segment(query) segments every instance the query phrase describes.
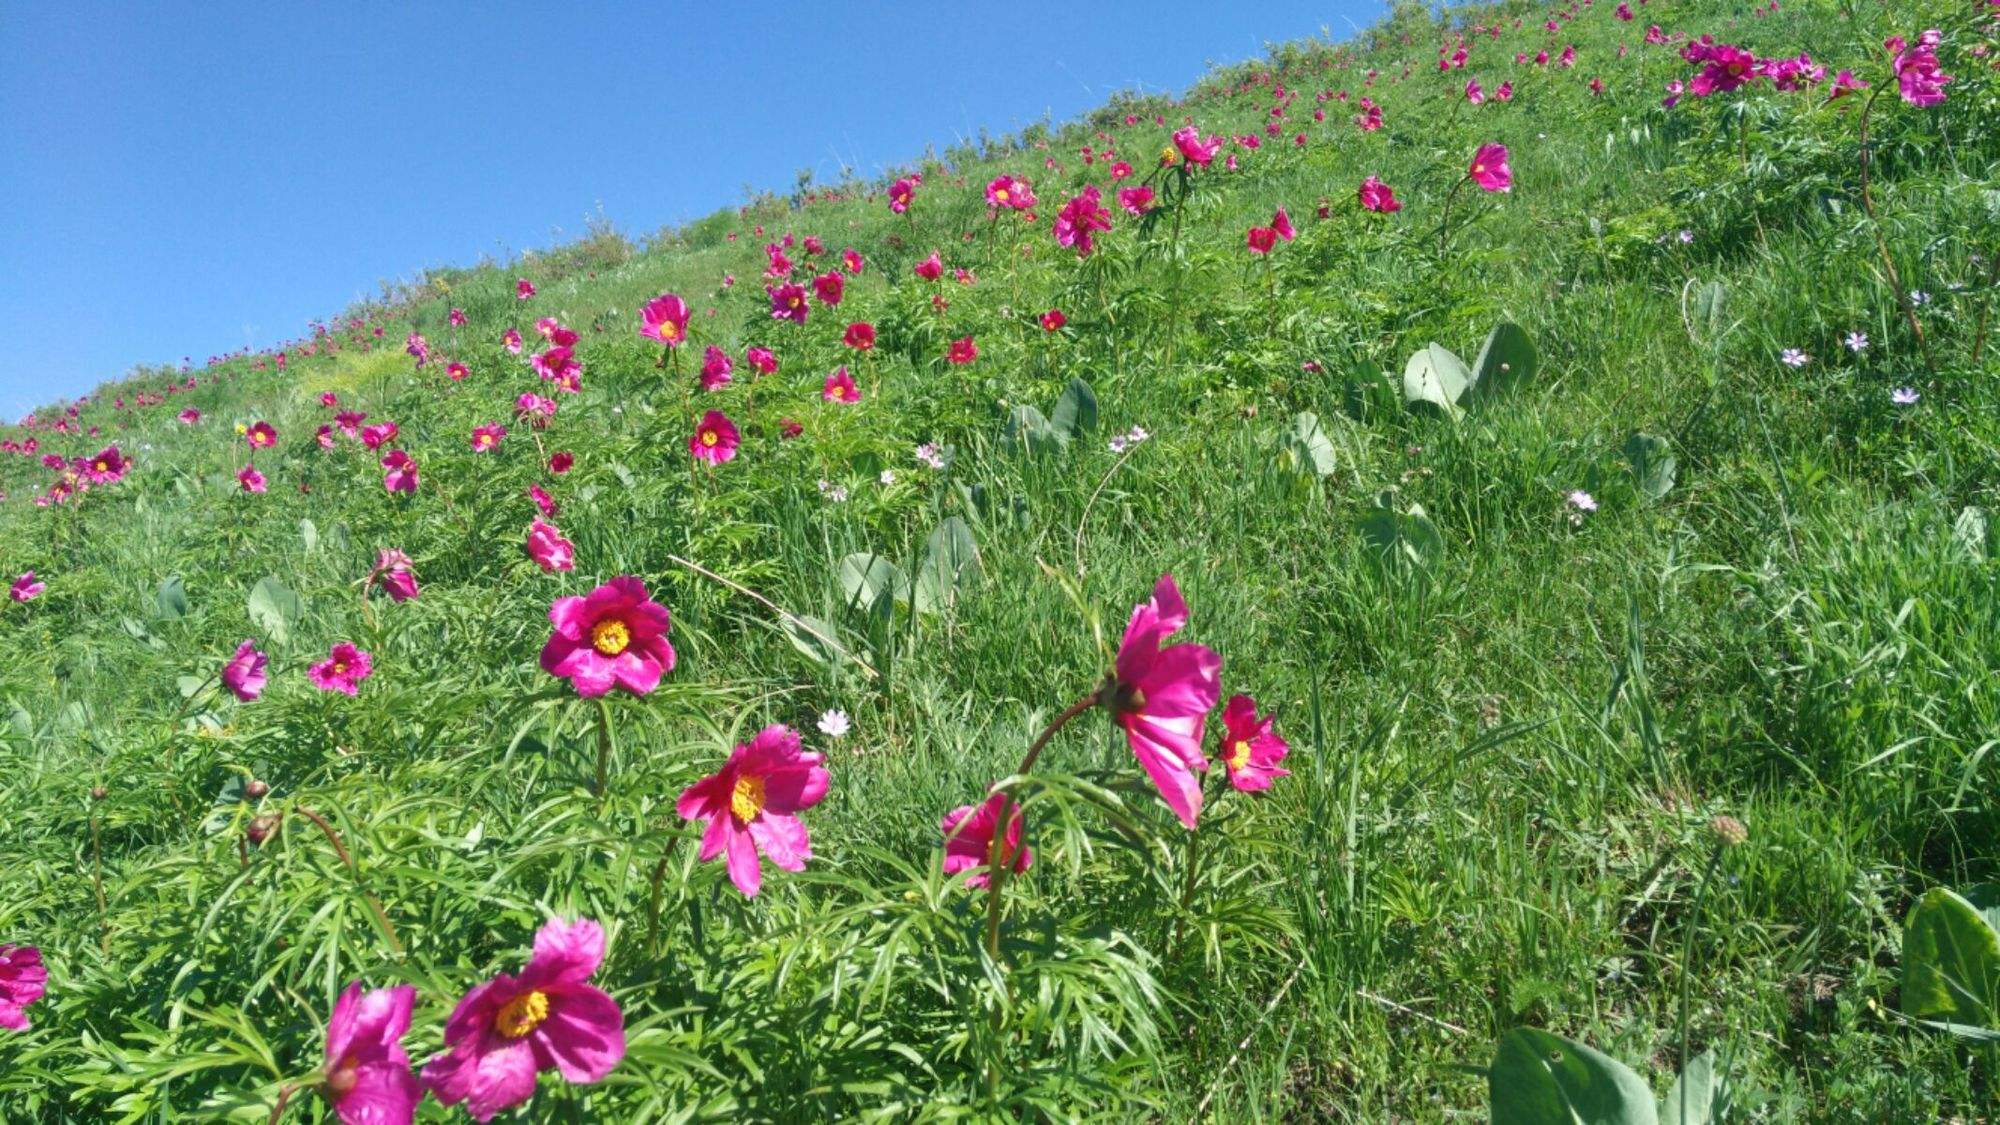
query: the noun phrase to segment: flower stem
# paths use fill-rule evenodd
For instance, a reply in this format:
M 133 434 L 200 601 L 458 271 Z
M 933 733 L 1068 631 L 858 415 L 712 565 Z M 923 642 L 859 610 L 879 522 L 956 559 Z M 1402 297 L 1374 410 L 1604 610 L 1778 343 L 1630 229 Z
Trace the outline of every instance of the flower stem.
M 277 1098 L 267 1119 L 266 1125 L 275 1125 L 280 1119 L 287 1108 L 296 1088 L 294 1084 L 288 1082 L 281 1086 Z
M 1869 144 L 1869 131 L 1872 109 L 1883 88 L 1879 86 L 1869 96 L 1860 115 L 1859 134 L 1860 193 L 1863 206 L 1870 219 L 1870 226 L 1896 300 L 1922 352 L 1926 366 L 1933 380 L 1937 379 L 1937 371 L 1928 340 L 1915 313 L 1914 306 L 1903 286 L 1881 226 L 1870 190 L 1871 151 Z
M 999 809 L 993 840 L 989 845 L 988 866 L 988 896 L 985 944 L 989 955 L 997 964 L 999 960 L 1000 921 L 1003 913 L 1002 894 L 1007 872 L 1003 862 L 1004 842 L 1016 811 L 1010 799 L 1003 796 Z M 1098 704 L 1103 693 L 1100 688 L 1073 703 L 1051 721 L 1030 746 L 1016 772 L 1016 776 L 1028 774 L 1052 737 L 1071 721 Z
M 379 899 L 365 886 L 357 865 L 330 823 L 315 811 L 301 804 L 295 810 L 314 824 L 327 839 L 342 863 L 346 866 L 381 927 L 384 936 L 398 958 L 405 956 L 405 950 Z
M 1443 209 L 1441 221 L 1439 255 L 1441 259 L 1447 254 L 1449 234 L 1449 222 L 1452 206 L 1458 193 L 1470 179 L 1468 176 L 1456 182 L 1448 196 Z
M 601 696 L 598 700 L 597 749 L 595 775 L 595 786 L 600 806 L 608 799 L 608 771 L 612 745 L 611 724 L 608 704 Z
M 1685 932 L 1681 962 L 1681 976 L 1679 1000 L 1679 1023 L 1680 1067 L 1684 1070 L 1689 1060 L 1690 1003 L 1694 938 L 1698 930 L 1702 907 L 1711 881 L 1727 844 L 1719 841 L 1713 849 L 1694 898 Z

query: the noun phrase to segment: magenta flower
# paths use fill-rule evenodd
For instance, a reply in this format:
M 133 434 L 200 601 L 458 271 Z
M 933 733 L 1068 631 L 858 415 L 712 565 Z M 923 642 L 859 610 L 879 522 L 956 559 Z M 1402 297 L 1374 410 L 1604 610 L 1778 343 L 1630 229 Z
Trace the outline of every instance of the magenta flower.
M 1683 58 L 1690 63 L 1704 63 L 1703 69 L 1687 83 L 1687 91 L 1698 98 L 1733 91 L 1755 80 L 1759 76 L 1758 59 L 1750 52 L 1735 45 L 1690 43 L 1682 52 Z
M 452 361 L 447 364 L 446 371 L 448 378 L 454 382 L 461 382 L 470 375 L 469 368 L 461 362 Z
M 509 327 L 503 334 L 502 339 L 503 347 L 512 354 L 519 355 L 523 348 L 523 343 L 521 335 L 515 328 Z
M 30 1025 L 24 1009 L 44 997 L 46 989 L 47 972 L 37 947 L 0 944 L 0 1028 L 18 1031 L 26 1030 Z
M 1477 151 L 1469 169 L 1469 178 L 1487 193 L 1511 191 L 1512 173 L 1508 163 L 1509 153 L 1504 145 L 1490 143 L 1481 146 Z
M 1378 213 L 1392 213 L 1401 209 L 1402 205 L 1395 197 L 1391 187 L 1374 176 L 1369 176 L 1361 183 L 1358 195 L 1360 205 L 1366 210 Z
M 391 493 L 415 493 L 419 484 L 418 467 L 413 459 L 401 449 L 394 449 L 381 459 L 381 464 L 385 471 L 383 482 L 384 489 Z
M 277 432 L 268 422 L 258 421 L 250 426 L 245 432 L 245 440 L 252 449 L 269 448 L 276 444 L 278 436 Z
M 1188 610 L 1170 574 L 1162 576 L 1148 601 L 1136 606 L 1121 642 L 1112 679 L 1103 698 L 1126 735 L 1130 747 L 1168 805 L 1188 828 L 1193 829 L 1202 806 L 1202 793 L 1194 771 L 1208 768 L 1202 745 L 1205 717 L 1219 702 L 1221 657 L 1206 647 L 1185 643 L 1162 647 L 1162 642 L 1185 625 Z
M 710 345 L 705 348 L 703 362 L 699 374 L 699 385 L 704 392 L 711 392 L 717 390 L 732 381 L 733 362 L 728 354 L 715 345 Z
M 1249 251 L 1259 254 L 1268 254 L 1274 247 L 1278 237 L 1276 231 L 1268 227 L 1252 226 L 1247 230 L 1246 241 Z
M 468 323 L 466 315 L 462 309 L 457 307 L 452 307 L 449 312 L 448 322 L 451 327 L 463 327 Z
M 986 187 L 985 194 L 989 207 L 997 209 L 1005 208 L 1024 211 L 1035 206 L 1036 200 L 1029 182 L 1006 174 L 994 178 Z
M 396 549 L 380 549 L 375 567 L 370 576 L 371 582 L 379 582 L 395 603 L 400 603 L 418 596 L 419 588 L 413 569 L 413 561 L 403 552 Z
M 531 356 L 530 364 L 540 377 L 557 385 L 565 390 L 573 392 L 579 389 L 581 365 L 575 358 L 572 347 L 557 345 Z
M 455 1008 L 444 1027 L 448 1052 L 432 1059 L 423 1067 L 422 1082 L 443 1106 L 463 1102 L 472 1118 L 482 1122 L 533 1097 L 539 1071 L 553 1069 L 572 1084 L 592 1084 L 604 1078 L 625 1056 L 624 1016 L 614 998 L 587 982 L 603 961 L 606 940 L 598 922 L 582 918 L 572 924 L 551 918 L 536 934 L 532 956 L 519 977 L 502 973 L 468 991 Z
M 978 349 L 971 334 L 950 341 L 947 352 L 947 360 L 954 365 L 964 365 L 972 363 L 978 357 Z
M 862 256 L 852 248 L 842 250 L 842 265 L 850 275 L 859 276 L 864 270 L 864 261 Z
M 891 185 L 888 192 L 891 212 L 899 214 L 905 213 L 913 200 L 915 183 L 912 179 L 906 177 L 895 180 Z
M 552 675 L 571 680 L 580 697 L 602 697 L 615 686 L 641 696 L 655 690 L 663 674 L 673 668 L 676 655 L 667 637 L 671 619 L 667 608 L 650 599 L 641 579 L 621 575 L 583 597 L 573 596 L 556 599 L 548 612 L 554 628 L 540 655 L 541 668 Z
M 667 293 L 648 301 L 641 309 L 642 324 L 639 330 L 639 335 L 657 340 L 670 347 L 677 347 L 686 340 L 686 327 L 692 311 L 686 302 L 677 294 Z
M 843 297 L 845 280 L 843 275 L 835 270 L 815 277 L 812 282 L 815 296 L 821 303 L 830 307 L 839 306 Z
M 321 691 L 336 691 L 352 696 L 358 695 L 358 684 L 372 674 L 372 656 L 350 642 L 342 641 L 333 645 L 327 660 L 311 665 L 308 670 L 308 680 Z
M 766 290 L 771 304 L 771 318 L 776 319 L 788 319 L 800 324 L 806 323 L 809 311 L 805 288 L 795 283 L 788 282 Z
M 746 347 L 745 362 L 760 375 L 774 374 L 778 369 L 778 359 L 770 349 L 754 345 Z
M 1110 213 L 1100 205 L 1100 195 L 1095 185 L 1087 185 L 1081 193 L 1071 198 L 1059 211 L 1053 226 L 1054 237 L 1059 245 L 1076 249 L 1079 257 L 1087 257 L 1094 248 L 1093 232 L 1111 230 Z
M 1066 325 L 1068 317 L 1058 308 L 1051 308 L 1039 318 L 1039 322 L 1045 331 L 1051 333 L 1058 331 Z
M 1285 209 L 1281 206 L 1275 210 L 1270 226 L 1277 236 L 1286 241 L 1291 241 L 1295 239 L 1296 231 Z
M 351 983 L 337 1000 L 328 1024 L 322 1093 L 344 1125 L 400 1125 L 411 1121 L 423 1091 L 400 1040 L 409 1028 L 415 993 L 412 985 L 365 991 L 359 981 Z
M 1000 864 L 1017 874 L 1026 871 L 1033 861 L 1032 849 L 1020 845 L 1024 819 L 1019 804 L 1000 793 L 993 793 L 977 806 L 962 806 L 946 814 L 939 825 L 944 838 L 943 872 L 947 875 L 977 869 L 978 873 L 965 880 L 968 888 L 985 888 L 990 882 L 987 868 L 992 857 L 992 848 L 1003 805 L 1011 813 L 999 857 Z
M 93 484 L 105 484 L 118 482 L 131 468 L 131 460 L 124 456 L 116 444 L 105 447 L 85 464 L 83 470 L 83 477 Z
M 399 432 L 399 428 L 395 422 L 383 422 L 375 425 L 364 427 L 359 430 L 359 439 L 365 447 L 371 450 L 377 449 L 395 439 Z M 357 418 L 365 416 L 356 414 Z
M 843 334 L 843 344 L 857 350 L 869 350 L 873 348 L 876 340 L 876 331 L 872 324 L 866 321 L 850 323 Z
M 841 365 L 833 374 L 828 376 L 823 385 L 822 396 L 823 401 L 831 402 L 854 403 L 860 401 L 861 395 L 846 367 Z
M 928 257 L 916 264 L 913 268 L 915 275 L 924 280 L 933 281 L 940 279 L 943 273 L 943 267 L 939 253 L 933 250 Z
M 569 472 L 574 462 L 574 455 L 570 452 L 565 450 L 556 452 L 550 455 L 548 462 L 548 469 L 553 474 L 560 475 Z
M 198 423 L 202 416 L 200 410 L 190 407 L 179 412 L 177 418 L 182 424 L 191 425 Z
M 1194 125 L 1186 125 L 1172 134 L 1172 142 L 1190 165 L 1205 167 L 1209 165 L 1222 145 L 1222 137 L 1212 136 L 1204 140 Z
M 267 491 L 267 478 L 252 464 L 247 464 L 241 468 L 236 476 L 241 490 L 250 493 L 263 493 Z
M 1266 790 L 1276 778 L 1288 776 L 1290 772 L 1277 766 L 1289 751 L 1288 744 L 1273 731 L 1274 718 L 1258 716 L 1254 700 L 1246 694 L 1236 694 L 1227 701 L 1222 712 L 1224 730 L 1219 755 L 1227 771 L 1231 784 L 1240 791 Z
M 496 449 L 507 434 L 507 427 L 498 423 L 489 423 L 474 428 L 471 434 L 471 446 L 474 452 L 484 453 Z
M 1922 108 L 1932 107 L 1946 101 L 1944 86 L 1954 80 L 1953 76 L 1942 73 L 1935 51 L 1941 40 L 1941 34 L 1933 28 L 1921 34 L 1915 49 L 1910 49 L 1900 36 L 1885 41 L 1892 56 L 1892 67 L 1897 77 L 1900 96 L 1909 104 Z
M 1152 187 L 1141 185 L 1117 190 L 1116 197 L 1120 207 L 1135 216 L 1142 216 L 1151 208 L 1154 198 Z
M 546 572 L 573 570 L 575 546 L 553 525 L 537 517 L 530 523 L 526 546 L 529 557 Z
M 267 682 L 267 655 L 256 649 L 254 639 L 245 639 L 220 673 L 221 684 L 240 701 L 249 702 L 258 699 Z
M 829 778 L 820 753 L 802 752 L 799 735 L 784 725 L 765 726 L 748 744 L 738 744 L 720 771 L 693 784 L 680 795 L 676 809 L 685 820 L 707 819 L 699 857 L 703 863 L 724 855 L 730 880 L 745 896 L 756 897 L 761 887 L 760 852 L 783 870 L 798 872 L 812 856 L 808 832 L 794 814 L 819 802 L 828 790 Z
M 735 457 L 739 444 L 739 434 L 737 428 L 725 414 L 717 410 L 709 410 L 701 420 L 687 443 L 693 457 L 715 464 L 727 462 Z
M 416 366 L 420 368 L 426 364 L 431 356 L 427 340 L 419 333 L 413 331 L 407 335 L 406 344 L 406 352 L 416 360 Z
M 544 517 L 553 518 L 556 514 L 558 505 L 550 494 L 540 484 L 532 484 L 527 488 L 527 493 Z
M 31 570 L 23 573 L 10 585 L 9 596 L 15 603 L 25 603 L 41 595 L 46 589 L 45 583 L 36 580 L 35 572 Z
M 558 405 L 554 400 L 530 393 L 524 393 L 517 398 L 515 405 L 517 419 L 527 421 L 535 430 L 544 429 L 557 413 Z
M 536 287 L 526 278 L 517 279 L 516 286 L 517 300 L 527 300 L 536 295 Z

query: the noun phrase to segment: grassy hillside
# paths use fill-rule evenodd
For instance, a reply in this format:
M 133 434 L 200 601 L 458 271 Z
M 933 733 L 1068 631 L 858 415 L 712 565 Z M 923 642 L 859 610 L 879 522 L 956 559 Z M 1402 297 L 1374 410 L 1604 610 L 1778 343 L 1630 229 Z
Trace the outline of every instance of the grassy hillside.
M 2000 245 L 1994 9 L 1963 2 L 1783 2 L 1596 3 L 1401 14 L 1351 44 L 1291 43 L 1168 100 L 1121 100 L 1084 120 L 863 183 L 719 214 L 636 247 L 610 233 L 502 266 L 441 272 L 272 352 L 138 376 L 7 432 L 0 565 L 45 587 L 4 607 L 0 672 L 0 1000 L 8 946 L 38 948 L 49 978 L 24 1030 L 0 1030 L 0 1120 L 332 1119 L 326 1022 L 347 983 L 414 988 L 407 1051 L 418 1068 L 447 1048 L 447 1018 L 469 988 L 522 967 L 545 920 L 596 919 L 607 950 L 592 979 L 622 1011 L 623 1059 L 593 1085 L 546 1073 L 521 1119 L 896 1118 L 1436 1120 L 1485 1112 L 1507 1119 L 1565 1120 L 1543 1029 L 1621 1060 L 1658 1094 L 1701 1051 L 1728 1080 L 1732 1120 L 1975 1120 L 1994 1112 L 1996 1049 L 1912 1019 L 1978 1025 L 2000 996 L 1927 1004 L 1903 983 L 1906 914 L 1920 895 L 2000 879 L 2000 564 L 1989 524 L 2000 486 L 2000 347 L 1987 337 Z M 745 896 L 675 803 L 770 723 L 825 755 L 826 797 L 800 812 L 812 857 Z M 653 691 L 587 698 L 539 661 L 563 604 L 626 575 L 668 610 L 674 660 Z M 1104 682 L 1128 619 L 1170 573 L 1221 676 L 1138 690 Z M 986 890 L 943 872 L 940 819 L 1005 780 L 1034 862 Z M 1191 833 L 1119 729 L 1192 700 L 1207 708 L 1205 803 Z M 1290 749 L 1267 790 L 1237 791 L 1220 700 L 1248 694 Z M 1701 38 L 1825 66 L 1663 97 L 1728 60 L 1682 57 Z M 774 832 L 798 776 L 730 789 L 719 828 Z M 493 1050 L 576 1029 L 527 1005 L 476 1017 Z M 1900 88 L 1884 39 L 1903 36 L 1908 70 L 1932 27 L 1945 86 Z M 677 348 L 641 335 L 642 307 L 671 292 L 692 311 Z M 542 517 L 573 545 L 573 569 L 545 569 L 526 548 Z M 572 638 L 608 660 L 643 644 L 624 618 Z M 732 460 L 701 459 L 700 425 L 718 410 L 741 435 Z M 575 393 L 536 373 L 562 367 L 540 318 L 574 332 Z M 261 692 L 222 678 L 245 638 L 269 659 Z M 775 317 L 768 286 L 802 284 L 804 323 Z M 1032 208 L 988 204 L 999 175 L 1031 182 Z M 342 641 L 372 658 L 353 695 L 317 686 L 355 673 Z M 392 449 L 415 462 L 413 491 L 385 487 Z M 710 345 L 733 363 L 727 385 L 700 388 Z M 860 401 L 822 394 L 843 366 Z M 1362 206 L 1372 176 L 1401 208 Z M 1868 88 L 1830 98 L 1844 69 Z

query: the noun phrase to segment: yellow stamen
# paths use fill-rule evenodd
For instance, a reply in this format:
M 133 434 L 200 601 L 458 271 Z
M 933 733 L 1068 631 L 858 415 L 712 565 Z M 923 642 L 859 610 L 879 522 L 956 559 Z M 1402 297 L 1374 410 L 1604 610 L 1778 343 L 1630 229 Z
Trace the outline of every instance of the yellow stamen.
M 715 430 L 703 430 L 700 435 L 700 441 L 705 446 L 714 447 L 718 442 L 719 436 Z
M 1227 750 L 1224 756 L 1225 765 L 1231 772 L 1238 772 L 1244 769 L 1249 763 L 1251 752 L 1251 743 L 1246 740 L 1239 740 L 1232 744 Z
M 733 789 L 730 801 L 731 812 L 741 824 L 747 825 L 759 815 L 765 805 L 765 780 L 760 776 L 746 775 L 738 778 Z
M 1009 193 L 1006 189 L 1002 188 L 995 191 L 995 196 L 996 200 L 1003 203 L 1007 201 L 1009 197 Z
M 663 340 L 671 341 L 679 338 L 680 330 L 678 326 L 672 322 L 664 322 L 658 327 Z
M 611 618 L 600 621 L 591 628 L 591 644 L 602 655 L 615 657 L 627 649 L 631 640 L 629 628 L 622 620 Z
M 531 990 L 512 999 L 494 1015 L 493 1028 L 508 1039 L 518 1039 L 530 1033 L 547 1018 L 549 1010 L 548 996 L 540 990 Z

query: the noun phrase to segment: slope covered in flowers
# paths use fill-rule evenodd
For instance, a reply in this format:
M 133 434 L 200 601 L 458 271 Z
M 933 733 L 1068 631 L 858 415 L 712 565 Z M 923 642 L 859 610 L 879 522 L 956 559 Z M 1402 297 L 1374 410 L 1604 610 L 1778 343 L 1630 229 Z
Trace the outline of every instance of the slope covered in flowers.
M 759 201 L 634 245 L 610 233 L 502 265 L 438 272 L 271 351 L 138 375 L 10 429 L 0 470 L 7 662 L 0 664 L 0 1119 L 487 1117 L 624 1120 L 853 1117 L 1434 1119 L 1486 1112 L 1496 1039 L 1540 1027 L 1622 1059 L 1661 1092 L 1700 1051 L 1727 1077 L 1735 1112 L 1767 1119 L 1920 1120 L 1991 1112 L 1994 1055 L 1899 1014 L 1903 915 L 1919 894 L 1994 879 L 2000 830 L 1995 351 L 1987 330 L 2000 254 L 1992 4 L 1579 3 L 1400 13 L 1349 44 L 1299 43 L 1209 76 L 1181 99 L 1121 97 L 1084 120 L 928 161 L 888 180 Z

